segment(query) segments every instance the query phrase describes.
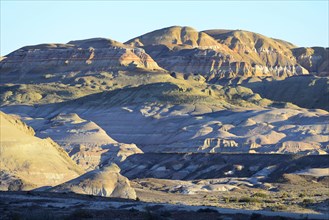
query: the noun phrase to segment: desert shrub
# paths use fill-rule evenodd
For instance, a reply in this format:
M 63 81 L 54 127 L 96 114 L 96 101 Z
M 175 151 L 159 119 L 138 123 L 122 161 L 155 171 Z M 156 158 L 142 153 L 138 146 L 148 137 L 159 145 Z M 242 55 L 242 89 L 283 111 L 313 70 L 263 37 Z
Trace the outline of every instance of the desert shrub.
M 306 196 L 305 193 L 300 193 L 299 196 L 301 198 L 305 197 Z
M 225 197 L 223 198 L 226 204 L 227 203 L 239 202 L 239 198 L 235 197 Z
M 286 198 L 291 196 L 287 193 L 285 192 L 283 192 L 281 196 L 281 198 Z
M 310 198 L 306 198 L 303 200 L 303 204 L 307 205 L 308 204 L 312 204 L 316 201 L 315 200 Z
M 255 197 L 266 198 L 269 196 L 265 193 L 258 192 L 252 195 Z
M 271 208 L 272 211 L 282 211 L 287 210 L 287 206 L 283 204 L 279 204 L 277 205 L 276 205 L 272 207 Z
M 314 196 L 318 197 L 324 195 L 321 193 L 315 193 Z
M 261 202 L 258 198 L 252 197 L 243 197 L 239 199 L 239 202 L 252 203 L 260 203 Z

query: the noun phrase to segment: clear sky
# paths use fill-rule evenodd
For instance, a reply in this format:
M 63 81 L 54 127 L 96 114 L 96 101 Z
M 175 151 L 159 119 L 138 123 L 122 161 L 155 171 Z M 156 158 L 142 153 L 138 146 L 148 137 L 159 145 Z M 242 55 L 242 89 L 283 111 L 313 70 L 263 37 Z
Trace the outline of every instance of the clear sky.
M 267 36 L 286 40 L 300 46 L 323 46 L 328 47 L 329 36 L 328 31 L 329 9 L 328 0 L 318 1 L 313 0 L 308 1 L 187 1 L 107 1 L 29 1 L 1 0 L 1 55 L 5 55 L 23 46 L 44 43 L 65 43 L 71 40 L 83 39 L 95 37 L 105 37 L 124 42 L 132 38 L 153 30 L 175 25 L 190 26 L 198 30 L 213 29 L 239 29 L 253 31 Z

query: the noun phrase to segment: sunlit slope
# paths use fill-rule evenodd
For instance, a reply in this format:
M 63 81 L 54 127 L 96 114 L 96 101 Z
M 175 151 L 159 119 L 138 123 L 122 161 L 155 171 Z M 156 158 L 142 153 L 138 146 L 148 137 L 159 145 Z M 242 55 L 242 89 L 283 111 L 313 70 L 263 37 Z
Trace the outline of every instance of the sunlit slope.
M 57 144 L 50 139 L 41 139 L 34 136 L 34 131 L 19 120 L 0 111 L 1 133 L 1 156 L 0 160 L 1 164 L 1 180 L 2 178 L 1 188 L 5 190 L 10 189 L 29 189 L 44 186 L 52 186 L 69 180 L 78 176 L 84 172 L 71 160 L 71 159 L 64 150 L 60 148 Z M 15 183 L 14 179 L 19 179 L 20 184 Z

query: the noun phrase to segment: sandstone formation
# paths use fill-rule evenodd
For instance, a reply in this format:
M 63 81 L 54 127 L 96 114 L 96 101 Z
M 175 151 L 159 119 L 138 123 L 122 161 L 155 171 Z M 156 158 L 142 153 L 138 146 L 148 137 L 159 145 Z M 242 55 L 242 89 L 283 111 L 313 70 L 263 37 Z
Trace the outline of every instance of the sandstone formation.
M 116 164 L 112 164 L 99 170 L 91 171 L 77 178 L 50 189 L 50 191 L 59 192 L 72 192 L 80 194 L 85 194 L 98 196 L 111 197 L 125 198 L 130 199 L 136 199 L 136 194 L 133 188 L 131 188 L 130 184 L 128 179 L 120 174 L 120 168 Z

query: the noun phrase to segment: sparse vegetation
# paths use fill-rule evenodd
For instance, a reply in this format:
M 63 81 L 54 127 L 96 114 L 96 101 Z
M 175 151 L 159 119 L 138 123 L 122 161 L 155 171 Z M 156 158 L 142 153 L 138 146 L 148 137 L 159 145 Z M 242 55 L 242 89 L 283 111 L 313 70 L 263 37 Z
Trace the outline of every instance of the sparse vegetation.
M 304 201 L 302 203 L 305 205 L 309 205 L 314 203 L 316 201 L 314 199 L 310 198 L 306 198 L 302 200 Z
M 259 203 L 262 201 L 260 199 L 253 197 L 243 197 L 239 199 L 239 202 L 252 203 Z
M 269 196 L 265 193 L 259 192 L 258 192 L 252 195 L 255 197 L 264 198 L 266 198 Z
M 279 204 L 275 205 L 271 207 L 271 211 L 286 211 L 287 210 L 287 206 L 283 204 Z

